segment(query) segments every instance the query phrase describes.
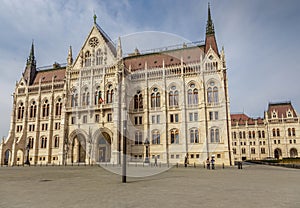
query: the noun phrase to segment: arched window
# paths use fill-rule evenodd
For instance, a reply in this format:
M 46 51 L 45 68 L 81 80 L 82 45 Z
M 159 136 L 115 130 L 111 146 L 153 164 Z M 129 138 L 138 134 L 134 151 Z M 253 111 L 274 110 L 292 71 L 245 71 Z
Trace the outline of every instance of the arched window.
M 190 143 L 199 143 L 199 133 L 198 129 L 191 129 L 190 132 Z
M 143 98 L 142 94 L 140 90 L 138 90 L 136 95 L 134 97 L 134 109 L 136 110 L 143 109 Z
M 242 148 L 242 154 L 246 154 L 246 149 L 244 148 Z
M 279 138 L 280 135 L 280 131 L 278 127 L 277 129 L 277 135 Z
M 152 144 L 160 144 L 160 134 L 158 130 L 153 130 L 152 133 Z
M 212 89 L 210 86 L 207 90 L 207 100 L 209 104 L 213 102 L 213 96 Z
M 47 148 L 47 137 L 43 137 L 45 136 L 41 137 L 40 149 L 41 148 Z
M 292 128 L 292 136 L 296 136 L 295 128 Z
M 71 107 L 75 107 L 78 106 L 78 93 L 76 89 L 74 89 L 71 93 Z
M 31 118 L 35 118 L 36 116 L 37 106 L 35 101 L 32 101 L 30 107 L 29 117 Z
M 24 105 L 22 101 L 19 105 L 18 110 L 18 114 L 17 115 L 18 119 L 23 119 L 24 115 Z
M 171 137 L 171 144 L 179 144 L 179 130 L 177 129 L 173 129 L 170 131 Z
M 188 92 L 188 105 L 194 105 L 198 104 L 198 90 L 199 89 L 195 88 L 195 84 L 190 84 Z
M 110 84 L 107 89 L 106 94 L 106 99 L 107 103 L 112 103 L 113 101 L 113 99 L 114 93 L 112 85 Z
M 265 131 L 262 131 L 262 138 L 265 138 Z
M 272 130 L 273 137 L 276 137 L 276 131 L 274 127 Z
M 253 146 L 251 149 L 251 154 L 255 154 L 255 148 Z
M 248 133 L 248 138 L 252 138 L 252 134 L 250 130 Z
M 33 149 L 34 142 L 34 138 L 30 137 L 28 140 L 28 145 L 30 149 Z
M 211 128 L 210 133 L 210 139 L 211 143 L 218 143 L 220 142 L 219 129 L 217 128 Z
M 252 138 L 255 138 L 255 131 L 252 131 Z
M 103 63 L 103 54 L 101 50 L 102 49 L 98 49 L 96 53 L 96 65 L 102 65 Z
M 53 145 L 54 148 L 58 148 L 59 146 L 59 136 L 55 136 L 54 138 Z
M 58 116 L 62 115 L 61 114 L 62 108 L 62 103 L 61 98 L 59 98 L 56 103 L 55 111 L 55 115 Z
M 291 133 L 291 128 L 288 128 L 288 136 L 289 136 L 293 135 Z
M 243 131 L 243 136 L 244 140 L 246 137 L 246 133 L 247 132 Z
M 46 99 L 43 104 L 42 109 L 42 117 L 44 117 L 44 118 L 49 116 L 49 108 L 50 104 L 49 106 L 49 101 Z
M 85 54 L 85 65 L 86 67 L 91 66 L 91 55 L 89 51 L 88 50 Z
M 239 138 L 242 139 L 242 132 L 239 132 Z
M 218 103 L 219 102 L 218 93 L 218 89 L 219 88 L 215 87 L 213 89 L 213 99 L 214 103 Z
M 100 90 L 100 86 L 98 86 L 95 91 L 94 98 L 94 103 L 95 105 L 102 104 L 103 103 L 102 92 Z
M 169 106 L 171 107 L 178 106 L 179 98 L 179 93 L 175 86 L 172 86 L 170 91 L 169 94 Z
M 139 145 L 143 144 L 143 137 L 142 132 L 138 131 L 136 131 L 135 134 L 135 145 Z
M 233 132 L 233 138 L 236 139 L 236 132 Z
M 236 148 L 233 148 L 233 154 L 236 154 Z
M 160 93 L 159 93 L 157 88 L 154 88 L 152 93 L 151 94 L 151 108 L 156 108 L 160 107 Z

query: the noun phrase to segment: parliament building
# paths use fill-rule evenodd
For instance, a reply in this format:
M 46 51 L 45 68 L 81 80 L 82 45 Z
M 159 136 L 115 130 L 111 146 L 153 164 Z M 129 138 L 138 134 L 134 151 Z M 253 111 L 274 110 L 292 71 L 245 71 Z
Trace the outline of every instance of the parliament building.
M 37 68 L 33 43 L 21 79 L 17 82 L 13 96 L 13 103 L 8 136 L 0 143 L 0 163 L 8 165 L 22 165 L 28 161 L 32 164 L 64 164 L 83 163 L 87 164 L 106 163 L 120 164 L 123 152 L 123 142 L 126 142 L 128 162 L 153 162 L 154 158 L 163 163 L 183 163 L 187 156 L 190 163 L 202 164 L 208 158 L 214 157 L 217 164 L 232 165 L 234 161 L 248 159 L 257 159 L 269 157 L 298 157 L 300 128 L 299 119 L 291 103 L 271 104 L 263 119 L 253 119 L 243 114 L 230 115 L 227 72 L 224 49 L 218 50 L 214 26 L 209 7 L 206 28 L 205 41 L 196 43 L 183 43 L 179 46 L 166 48 L 162 50 L 143 53 L 136 49 L 129 55 L 123 55 L 121 37 L 114 43 L 98 24 L 95 15 L 93 25 L 77 56 L 73 60 L 72 47 L 67 54 L 67 64 L 54 63 L 50 68 Z

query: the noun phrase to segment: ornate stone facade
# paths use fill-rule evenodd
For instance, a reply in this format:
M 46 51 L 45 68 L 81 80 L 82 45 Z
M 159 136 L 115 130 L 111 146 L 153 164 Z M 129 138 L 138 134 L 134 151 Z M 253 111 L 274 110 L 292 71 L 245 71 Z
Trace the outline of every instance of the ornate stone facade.
M 94 24 L 77 57 L 73 63 L 72 51 L 70 47 L 66 67 L 55 63 L 52 68 L 44 70 L 36 68 L 33 45 L 22 77 L 16 86 L 13 98 L 13 107 L 9 134 L 6 140 L 1 143 L 1 149 L 0 160 L 2 164 L 21 165 L 28 159 L 31 164 L 99 163 L 101 162 L 120 163 L 121 159 L 123 136 L 127 137 L 128 161 L 144 161 L 148 156 L 151 162 L 156 157 L 161 163 L 182 163 L 187 155 L 190 163 L 202 163 L 209 157 L 215 156 L 217 164 L 231 165 L 230 114 L 226 67 L 224 50 L 218 51 L 213 23 L 209 11 L 205 42 L 196 44 L 184 44 L 178 48 L 159 52 L 140 54 L 137 50 L 134 54 L 123 56 L 122 51 L 121 40 L 115 45 L 96 22 L 95 16 Z

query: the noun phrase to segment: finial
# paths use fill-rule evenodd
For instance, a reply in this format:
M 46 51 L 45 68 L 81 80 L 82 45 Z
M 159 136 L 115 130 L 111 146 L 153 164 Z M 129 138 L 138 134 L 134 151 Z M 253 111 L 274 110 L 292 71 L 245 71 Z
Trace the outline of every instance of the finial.
M 211 17 L 210 7 L 210 3 L 208 3 L 208 17 L 206 29 L 206 34 L 214 34 L 214 27 Z
M 94 17 L 93 15 L 94 23 L 95 25 L 96 23 L 97 16 L 96 15 L 94 10 Z
M 70 67 L 73 63 L 72 50 L 72 46 L 70 46 L 68 54 L 67 62 Z

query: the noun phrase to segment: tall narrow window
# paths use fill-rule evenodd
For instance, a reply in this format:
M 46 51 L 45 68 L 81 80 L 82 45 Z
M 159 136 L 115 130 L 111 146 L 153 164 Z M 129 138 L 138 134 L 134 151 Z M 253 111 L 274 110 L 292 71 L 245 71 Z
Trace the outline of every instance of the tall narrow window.
M 103 103 L 102 92 L 100 90 L 100 86 L 98 86 L 95 91 L 94 98 L 94 103 L 95 105 L 102 104 Z
M 47 148 L 47 137 L 41 137 L 41 141 L 40 139 L 41 143 L 40 144 L 40 148 Z
M 273 137 L 276 137 L 276 131 L 273 127 L 272 131 Z
M 296 136 L 295 128 L 292 128 L 292 136 Z
M 60 97 L 57 101 L 55 107 L 56 105 L 55 110 L 55 114 L 56 116 L 60 116 L 61 115 L 62 107 L 62 102 Z
M 71 107 L 75 107 L 78 106 L 78 93 L 76 89 L 74 89 L 71 93 Z
M 160 134 L 158 130 L 153 130 L 152 133 L 152 144 L 160 144 Z
M 143 144 L 143 139 L 142 132 L 138 131 L 136 132 L 135 133 L 135 145 L 139 145 Z
M 46 99 L 43 104 L 42 109 L 42 117 L 44 117 L 44 118 L 49 116 L 49 108 L 50 104 L 49 106 L 49 101 Z
M 106 100 L 107 102 L 105 103 L 112 103 L 113 101 L 113 99 L 114 93 L 112 85 L 109 85 L 106 92 Z
M 190 143 L 199 143 L 199 134 L 198 129 L 191 129 L 190 132 Z
M 179 98 L 179 93 L 175 86 L 172 86 L 170 91 L 169 94 L 169 106 L 171 107 L 178 106 Z
M 291 133 L 291 128 L 288 128 L 288 136 L 289 136 L 293 135 Z
M 36 116 L 36 114 L 37 106 L 35 101 L 32 101 L 31 106 L 30 104 L 30 108 L 29 117 L 31 118 L 35 118 Z
M 179 133 L 178 129 L 172 129 L 170 133 L 171 135 L 171 144 L 179 144 Z
M 279 138 L 280 135 L 280 131 L 278 127 L 277 129 L 277 135 Z
M 86 67 L 91 66 L 91 55 L 89 51 L 88 50 L 85 54 L 85 65 Z
M 24 104 L 21 102 L 19 105 L 18 110 L 18 114 L 17 115 L 18 119 L 23 119 L 24 115 Z
M 30 137 L 28 140 L 28 145 L 30 149 L 33 149 L 34 142 L 34 138 Z
M 151 107 L 153 108 L 160 107 L 160 93 L 159 93 L 157 88 L 154 88 L 152 93 L 151 94 Z
M 137 110 L 142 110 L 143 108 L 143 96 L 141 92 L 141 91 L 138 90 L 136 95 L 134 97 L 134 109 Z
M 102 49 L 98 49 L 96 53 L 96 65 L 102 65 L 103 63 L 103 54 L 101 50 Z
M 217 128 L 211 128 L 210 133 L 211 143 L 219 143 L 220 141 L 219 129 Z
M 218 103 L 219 102 L 218 93 L 218 89 L 219 88 L 215 87 L 213 89 L 213 97 L 214 101 L 213 99 L 214 103 Z
M 213 102 L 213 98 L 212 89 L 210 86 L 207 90 L 207 100 L 209 104 Z
M 90 95 L 88 91 L 88 89 L 86 86 L 83 90 L 82 95 L 82 106 L 88 106 L 90 101 Z
M 54 148 L 58 148 L 59 146 L 59 136 L 55 136 L 54 139 Z

